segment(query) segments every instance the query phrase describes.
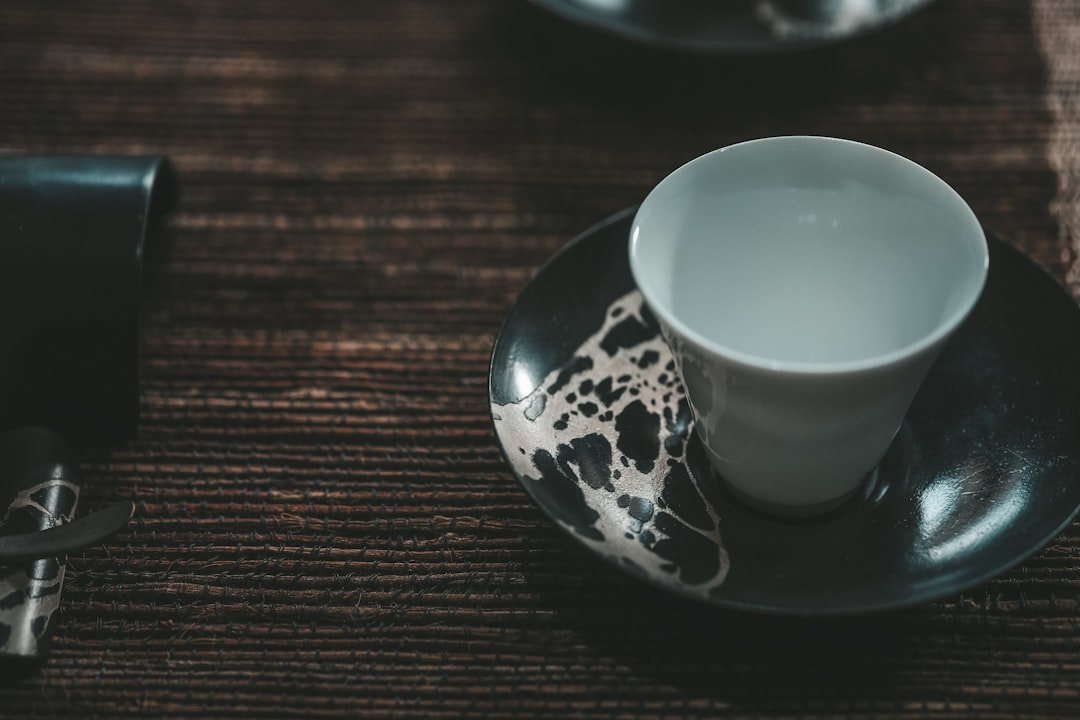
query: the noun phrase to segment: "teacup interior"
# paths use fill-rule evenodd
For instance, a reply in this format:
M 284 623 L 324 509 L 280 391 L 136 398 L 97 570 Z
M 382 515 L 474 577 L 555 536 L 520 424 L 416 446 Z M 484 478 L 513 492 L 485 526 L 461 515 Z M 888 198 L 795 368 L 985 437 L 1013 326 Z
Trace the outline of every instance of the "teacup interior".
M 827 364 L 856 362 L 901 351 L 940 330 L 968 309 L 983 285 L 986 263 L 986 242 L 970 208 L 943 182 L 919 166 L 877 148 L 824 138 L 781 138 L 738 145 L 697 159 L 667 178 L 645 201 L 635 222 L 636 278 L 649 286 L 647 296 L 693 332 L 711 342 L 766 362 Z

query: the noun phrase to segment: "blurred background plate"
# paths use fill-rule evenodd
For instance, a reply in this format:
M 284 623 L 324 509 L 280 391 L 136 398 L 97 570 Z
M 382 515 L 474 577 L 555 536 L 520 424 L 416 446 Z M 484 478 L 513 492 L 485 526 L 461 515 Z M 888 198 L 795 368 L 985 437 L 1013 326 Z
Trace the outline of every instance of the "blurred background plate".
M 897 21 L 926 5 L 933 0 L 529 0 L 534 4 L 573 22 L 644 44 L 690 52 L 747 54 L 797 51 L 825 45 L 872 31 Z

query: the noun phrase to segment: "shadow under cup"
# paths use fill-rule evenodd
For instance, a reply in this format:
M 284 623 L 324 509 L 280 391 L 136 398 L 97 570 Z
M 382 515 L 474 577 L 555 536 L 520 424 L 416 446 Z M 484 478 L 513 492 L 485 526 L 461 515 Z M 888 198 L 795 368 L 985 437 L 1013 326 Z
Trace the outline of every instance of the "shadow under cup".
M 955 191 L 926 169 L 888 151 L 846 140 L 816 137 L 783 137 L 749 141 L 704 155 L 674 171 L 647 196 L 634 219 L 629 243 L 632 274 L 672 350 L 695 417 L 695 428 L 720 475 L 741 495 L 780 514 L 808 514 L 829 509 L 849 496 L 884 455 L 924 377 L 949 337 L 972 309 L 985 283 L 989 258 L 985 238 L 975 215 Z

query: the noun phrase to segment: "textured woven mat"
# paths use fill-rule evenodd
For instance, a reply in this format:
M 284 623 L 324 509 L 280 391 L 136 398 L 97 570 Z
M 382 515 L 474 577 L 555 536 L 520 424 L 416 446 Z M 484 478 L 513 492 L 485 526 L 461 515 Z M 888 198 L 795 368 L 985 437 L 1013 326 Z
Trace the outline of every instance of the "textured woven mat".
M 899 614 L 841 622 L 778 621 L 708 611 L 669 600 L 610 570 L 570 541 L 530 503 L 501 459 L 490 428 L 486 390 L 488 354 L 504 312 L 532 273 L 560 245 L 593 222 L 637 201 L 672 168 L 707 150 L 749 137 L 790 133 L 841 135 L 888 147 L 933 169 L 958 189 L 984 221 L 1064 281 L 1074 259 L 1057 184 L 1072 165 L 1067 121 L 1080 99 L 1067 21 L 1079 14 L 1073 1 L 948 0 L 881 34 L 810 55 L 761 59 L 684 58 L 640 50 L 564 25 L 518 0 L 73 2 L 0 4 L 0 150 L 23 152 L 167 153 L 176 163 L 184 193 L 169 226 L 170 243 L 155 254 L 146 319 L 142 435 L 137 443 L 85 459 L 84 510 L 118 496 L 138 499 L 137 517 L 111 544 L 72 556 L 52 657 L 40 671 L 9 675 L 0 686 L 0 717 L 470 717 L 615 718 L 734 717 L 1047 717 L 1080 715 L 1080 532 L 1073 528 L 1023 566 L 972 592 Z

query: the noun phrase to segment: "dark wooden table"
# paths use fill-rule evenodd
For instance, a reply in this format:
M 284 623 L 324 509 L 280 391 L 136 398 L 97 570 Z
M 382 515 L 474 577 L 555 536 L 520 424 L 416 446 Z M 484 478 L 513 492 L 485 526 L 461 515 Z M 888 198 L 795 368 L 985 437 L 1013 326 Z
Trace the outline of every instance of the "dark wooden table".
M 791 133 L 845 136 L 890 148 L 933 169 L 963 194 L 986 223 L 1080 294 L 1080 1 L 944 0 L 885 32 L 816 53 L 768 58 L 684 57 L 640 49 L 564 25 L 519 0 L 71 2 L 0 5 L 0 151 L 36 153 L 165 153 L 174 160 L 184 192 L 168 224 L 168 253 L 157 253 L 146 304 L 141 436 L 135 443 L 85 457 L 84 510 L 127 496 L 139 503 L 132 525 L 107 544 L 72 556 L 52 655 L 44 668 L 8 677 L 0 688 L 3 717 L 622 718 L 729 717 L 1080 717 L 1080 534 L 1075 525 L 1021 567 L 965 594 L 887 616 L 815 622 L 761 618 L 689 607 L 643 587 L 595 560 L 535 508 L 500 457 L 488 416 L 487 363 L 495 332 L 514 297 L 544 260 L 581 229 L 639 200 L 665 173 L 698 154 L 741 139 Z

